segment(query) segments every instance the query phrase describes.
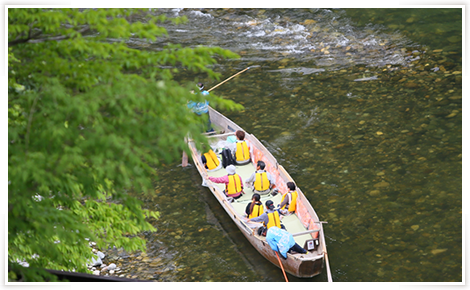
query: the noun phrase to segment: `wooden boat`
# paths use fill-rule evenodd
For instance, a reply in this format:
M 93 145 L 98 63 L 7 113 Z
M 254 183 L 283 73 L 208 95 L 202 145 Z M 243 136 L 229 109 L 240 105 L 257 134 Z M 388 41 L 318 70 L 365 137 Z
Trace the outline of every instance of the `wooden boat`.
M 222 167 L 218 170 L 207 171 L 201 160 L 201 152 L 197 150 L 193 140 L 187 139 L 188 145 L 190 149 L 193 161 L 203 180 L 203 184 L 208 187 L 224 209 L 242 233 L 259 253 L 276 266 L 280 267 L 279 261 L 281 261 L 285 271 L 297 277 L 307 278 L 319 275 L 322 271 L 324 262 L 327 262 L 328 280 L 331 281 L 322 223 L 302 191 L 297 186 L 298 198 L 295 214 L 283 217 L 281 221 L 292 235 L 298 244 L 308 250 L 307 254 L 289 253 L 287 259 L 279 259 L 266 241 L 266 237 L 258 235 L 257 230 L 262 223 L 247 222 L 245 218 L 245 208 L 252 199 L 253 191 L 245 185 L 244 190 L 245 194 L 240 198 L 231 202 L 231 198 L 227 198 L 223 192 L 225 185 L 211 182 L 207 176 L 219 177 L 226 175 L 226 170 Z M 253 148 L 252 162 L 243 166 L 236 165 L 236 171 L 244 181 L 256 170 L 254 164 L 259 160 L 265 161 L 266 169 L 276 180 L 276 186 L 280 193 L 275 195 L 270 194 L 260 196 L 264 206 L 266 200 L 272 200 L 276 206 L 281 203 L 282 194 L 288 191 L 286 183 L 293 180 L 286 171 L 256 137 L 245 131 L 245 140 L 248 140 Z M 236 124 L 212 108 L 209 108 L 210 119 L 216 134 L 208 135 L 209 143 L 216 152 L 222 150 L 218 147 L 225 142 L 219 142 L 225 140 L 229 136 L 234 135 L 237 130 L 244 130 Z

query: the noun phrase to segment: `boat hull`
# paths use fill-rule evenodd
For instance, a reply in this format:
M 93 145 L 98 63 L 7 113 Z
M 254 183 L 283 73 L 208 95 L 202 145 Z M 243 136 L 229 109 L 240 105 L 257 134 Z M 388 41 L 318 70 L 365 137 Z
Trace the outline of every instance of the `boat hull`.
M 314 231 L 314 233 L 309 233 L 313 238 L 316 232 L 316 239 L 319 243 L 315 250 L 305 254 L 287 254 L 287 259 L 280 258 L 284 270 L 290 274 L 302 278 L 310 278 L 320 274 L 323 268 L 325 255 L 322 249 L 324 241 L 323 230 L 316 214 L 308 201 L 298 187 L 298 209 L 301 204 L 303 211 L 302 222 L 304 223 L 306 230 Z M 257 226 L 247 222 L 226 198 L 220 187 L 208 180 L 208 174 L 200 158 L 200 154 L 197 150 L 194 143 L 190 138 L 187 140 L 190 149 L 193 162 L 202 177 L 204 182 L 241 232 L 245 237 L 260 254 L 274 265 L 280 267 L 279 261 L 275 253 L 266 241 L 265 237 L 259 236 L 256 232 Z M 257 156 L 267 163 L 267 167 L 271 174 L 275 174 L 281 182 L 279 182 L 279 188 L 282 193 L 286 190 L 285 183 L 292 179 L 281 165 L 279 165 L 275 159 L 263 145 L 253 135 L 246 133 L 245 139 L 249 140 L 251 144 L 261 152 Z M 226 136 L 233 135 L 236 130 L 243 130 L 242 128 L 215 110 L 210 108 L 210 116 L 212 124 L 217 128 L 222 129 L 223 133 L 216 136 Z M 253 162 L 258 161 L 254 158 Z

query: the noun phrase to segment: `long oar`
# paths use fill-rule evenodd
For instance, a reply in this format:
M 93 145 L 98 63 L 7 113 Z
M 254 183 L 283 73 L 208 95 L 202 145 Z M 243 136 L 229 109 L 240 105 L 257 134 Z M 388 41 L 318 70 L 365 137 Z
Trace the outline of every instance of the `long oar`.
M 228 78 L 222 82 L 208 90 L 208 92 L 209 92 L 219 86 L 231 79 L 240 74 L 246 71 L 251 68 L 256 67 L 258 66 L 250 66 L 252 67 L 247 67 L 247 68 L 243 70 Z
M 287 283 L 288 282 L 289 282 L 287 278 L 286 274 L 281 261 L 277 252 L 275 251 L 277 258 L 279 262 L 281 268 L 284 275 L 284 277 Z
M 328 254 L 326 248 L 326 242 L 324 237 L 323 224 L 323 223 L 327 223 L 325 222 L 320 222 L 321 232 L 323 248 L 325 259 L 326 264 L 327 268 L 327 272 L 328 282 L 333 282 L 330 269 L 328 258 Z

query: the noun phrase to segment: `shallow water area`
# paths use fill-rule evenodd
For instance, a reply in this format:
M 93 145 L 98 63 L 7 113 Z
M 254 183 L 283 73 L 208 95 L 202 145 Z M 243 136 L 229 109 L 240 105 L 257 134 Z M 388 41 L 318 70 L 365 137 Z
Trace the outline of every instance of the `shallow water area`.
M 262 142 L 286 169 L 308 198 L 321 220 L 329 222 L 324 227 L 334 282 L 462 282 L 462 69 L 461 16 L 456 9 L 274 9 L 162 9 L 154 12 L 177 16 L 186 15 L 190 23 L 177 26 L 165 23 L 170 36 L 142 49 L 160 50 L 167 41 L 193 47 L 199 45 L 218 46 L 235 51 L 241 59 L 222 61 L 213 68 L 222 75 L 221 81 L 250 66 L 256 66 L 211 92 L 242 104 L 246 108 L 241 112 L 221 112 Z M 182 168 L 176 162 L 157 170 L 159 180 L 155 182 L 155 193 L 149 197 L 137 194 L 147 208 L 158 210 L 162 216 L 155 224 L 159 232 L 146 235 L 149 249 L 145 257 L 140 255 L 121 259 L 121 267 L 129 277 L 159 281 L 284 281 L 281 271 L 259 255 L 238 230 L 209 191 L 201 185 L 201 178 L 194 167 Z M 206 76 L 182 72 L 179 81 L 184 82 L 198 77 L 209 89 L 219 82 L 206 80 Z M 311 279 L 299 279 L 289 275 L 289 281 L 328 281 L 325 272 Z

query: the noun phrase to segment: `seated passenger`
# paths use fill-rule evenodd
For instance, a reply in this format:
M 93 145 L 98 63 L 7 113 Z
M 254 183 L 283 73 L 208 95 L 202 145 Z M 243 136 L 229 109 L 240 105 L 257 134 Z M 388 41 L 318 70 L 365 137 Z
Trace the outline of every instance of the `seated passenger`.
M 245 132 L 238 130 L 237 130 L 235 134 L 237 138 L 233 152 L 235 161 L 237 165 L 243 165 L 248 164 L 251 160 L 252 153 L 252 149 L 249 143 L 249 141 L 245 140 L 244 141 L 245 136 Z
M 237 174 L 236 175 L 236 170 L 235 166 L 231 165 L 230 165 L 226 167 L 227 175 L 220 177 L 213 177 L 209 176 L 208 178 L 213 182 L 218 183 L 223 183 L 227 186 L 223 192 L 227 197 L 231 197 L 235 199 L 237 199 L 241 197 L 243 193 L 243 182 L 241 177 Z
M 254 192 L 263 195 L 268 194 L 275 185 L 275 180 L 271 174 L 265 170 L 265 163 L 262 161 L 257 161 L 257 169 L 246 181 L 246 185 L 250 187 Z
M 222 165 L 219 159 L 215 153 L 211 148 L 207 153 L 202 154 L 201 157 L 202 162 L 207 170 L 210 171 L 214 171 L 221 168 L 221 164 Z
M 245 211 L 247 217 L 252 218 L 257 217 L 264 213 L 264 209 L 262 204 L 260 200 L 260 195 L 258 194 L 253 194 L 252 198 L 252 202 L 249 203 L 246 208 Z
M 285 215 L 288 214 L 294 213 L 296 209 L 296 205 L 298 196 L 298 194 L 295 189 L 296 189 L 296 186 L 294 182 L 287 182 L 287 186 L 289 190 L 288 192 L 283 195 L 281 204 L 279 205 L 280 209 L 280 212 Z
M 268 210 L 258 217 L 250 218 L 246 219 L 247 222 L 263 222 L 263 227 L 259 229 L 258 234 L 266 236 L 266 230 L 274 226 L 280 228 L 285 229 L 284 225 L 281 223 L 279 213 L 278 211 L 274 209 L 274 206 L 273 201 L 269 200 L 265 203 L 267 209 Z

